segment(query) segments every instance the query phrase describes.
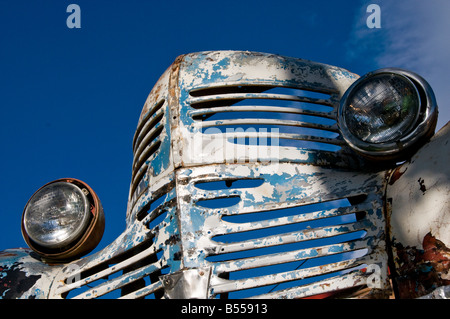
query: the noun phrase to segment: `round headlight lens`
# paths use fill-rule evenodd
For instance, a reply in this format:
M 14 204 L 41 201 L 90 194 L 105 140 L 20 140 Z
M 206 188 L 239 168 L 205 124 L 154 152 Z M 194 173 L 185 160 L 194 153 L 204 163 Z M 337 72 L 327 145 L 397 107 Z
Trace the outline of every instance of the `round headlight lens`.
M 340 131 L 342 136 L 350 147 L 359 154 L 371 160 L 384 160 L 389 162 L 400 161 L 410 156 L 426 141 L 433 135 L 437 120 L 438 110 L 434 94 L 429 84 L 420 76 L 412 72 L 394 68 L 387 68 L 371 72 L 360 78 L 349 87 L 341 99 L 337 118 Z
M 47 185 L 42 188 L 34 194 L 28 203 L 24 212 L 23 221 L 24 228 L 29 238 L 37 244 L 48 249 L 53 249 L 62 248 L 72 243 L 82 236 L 89 224 L 91 216 L 89 209 L 89 202 L 82 190 L 77 186 L 71 183 L 61 181 Z
M 414 84 L 406 77 L 398 74 L 386 73 L 372 76 L 361 82 L 352 90 L 346 100 L 347 106 L 343 112 L 343 117 L 348 129 L 352 135 L 364 142 L 376 144 L 390 142 L 394 141 L 409 133 L 414 127 L 419 116 L 421 103 L 419 94 Z
M 85 183 L 79 180 L 70 178 L 65 178 L 50 182 L 36 191 L 26 205 L 22 217 L 22 234 L 28 246 L 44 259 L 53 262 L 65 262 L 82 256 L 94 249 L 100 241 L 104 232 L 105 220 L 102 205 L 96 193 Z

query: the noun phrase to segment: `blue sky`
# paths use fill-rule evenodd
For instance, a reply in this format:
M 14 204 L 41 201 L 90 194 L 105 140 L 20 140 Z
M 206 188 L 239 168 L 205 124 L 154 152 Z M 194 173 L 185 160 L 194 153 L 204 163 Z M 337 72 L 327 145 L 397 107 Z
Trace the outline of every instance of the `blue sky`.
M 28 199 L 43 184 L 62 177 L 74 177 L 87 182 L 98 194 L 105 210 L 106 222 L 105 234 L 98 248 L 105 247 L 125 229 L 125 217 L 132 159 L 132 141 L 141 109 L 149 92 L 159 77 L 178 55 L 195 51 L 231 49 L 266 52 L 307 59 L 342 67 L 359 74 L 383 67 L 403 67 L 419 73 L 429 81 L 435 91 L 440 109 L 439 128 L 450 119 L 449 107 L 444 103 L 450 99 L 448 87 L 450 70 L 450 44 L 448 40 L 450 3 L 440 0 L 376 1 L 344 1 L 262 0 L 218 1 L 70 0 L 0 0 L 0 134 L 2 146 L 0 162 L 0 203 L 0 250 L 26 246 L 20 231 L 21 214 Z M 81 7 L 81 29 L 71 29 L 66 26 L 67 6 L 73 3 Z M 368 4 L 379 4 L 381 11 L 381 29 L 369 29 L 366 24 Z

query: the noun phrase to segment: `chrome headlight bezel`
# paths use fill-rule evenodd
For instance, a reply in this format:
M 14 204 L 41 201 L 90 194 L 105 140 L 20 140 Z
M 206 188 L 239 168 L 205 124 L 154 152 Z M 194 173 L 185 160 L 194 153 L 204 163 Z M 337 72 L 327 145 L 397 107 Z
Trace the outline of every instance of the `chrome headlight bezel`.
M 22 234 L 29 247 L 45 259 L 53 261 L 64 261 L 80 257 L 95 248 L 101 239 L 104 231 L 104 213 L 99 199 L 95 192 L 85 183 L 79 180 L 70 178 L 66 178 L 53 181 L 44 185 L 33 194 L 25 206 L 22 216 Z M 48 237 L 40 228 L 47 227 L 50 233 Z M 69 224 L 73 227 L 65 228 Z M 58 236 L 58 229 L 62 235 Z
M 438 110 L 436 100 L 433 91 L 427 81 L 417 74 L 406 70 L 395 68 L 384 68 L 369 73 L 356 80 L 347 90 L 341 99 L 338 111 L 338 125 L 344 139 L 352 149 L 361 155 L 369 159 L 394 160 L 399 160 L 415 151 L 421 146 L 423 142 L 433 135 L 437 122 Z M 349 101 L 355 92 L 359 90 L 370 82 L 374 78 L 384 74 L 388 74 L 401 77 L 410 82 L 414 87 L 418 96 L 420 103 L 417 115 L 409 130 L 396 139 L 388 142 L 374 143 L 364 141 L 360 138 L 352 133 L 345 118 L 345 110 L 349 105 Z

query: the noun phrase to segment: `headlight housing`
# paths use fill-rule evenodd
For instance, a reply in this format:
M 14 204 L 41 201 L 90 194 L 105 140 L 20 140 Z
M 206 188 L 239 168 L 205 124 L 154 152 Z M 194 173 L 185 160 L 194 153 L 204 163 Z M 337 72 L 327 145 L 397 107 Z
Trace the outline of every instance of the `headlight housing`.
M 360 154 L 371 159 L 379 159 L 400 160 L 413 152 L 428 138 L 433 134 L 437 120 L 437 106 L 432 89 L 424 79 L 416 74 L 405 70 L 389 68 L 391 69 L 381 69 L 367 74 L 356 81 L 346 92 L 342 98 L 338 113 L 338 122 L 343 137 L 352 148 Z
M 104 228 L 104 216 L 102 206 L 95 192 L 84 182 L 74 179 L 60 179 L 46 184 L 33 194 L 24 209 L 22 217 L 22 234 L 29 247 L 47 260 L 66 260 L 78 257 L 87 253 L 97 246 L 103 234 Z

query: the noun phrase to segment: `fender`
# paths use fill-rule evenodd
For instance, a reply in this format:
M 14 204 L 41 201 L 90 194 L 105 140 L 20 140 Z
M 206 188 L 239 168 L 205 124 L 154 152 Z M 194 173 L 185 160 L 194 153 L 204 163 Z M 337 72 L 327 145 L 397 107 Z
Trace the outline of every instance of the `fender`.
M 435 288 L 450 285 L 450 217 L 450 167 L 449 163 L 450 155 L 450 121 L 408 161 L 394 170 L 391 175 L 387 188 L 387 220 L 392 252 L 392 270 L 396 292 L 400 298 L 417 298 L 431 293 Z
M 15 249 L 8 249 L 0 252 L 0 298 L 5 299 L 43 299 L 48 298 L 50 287 L 57 273 L 61 267 L 60 265 L 50 265 L 45 263 L 30 249 L 19 248 Z

